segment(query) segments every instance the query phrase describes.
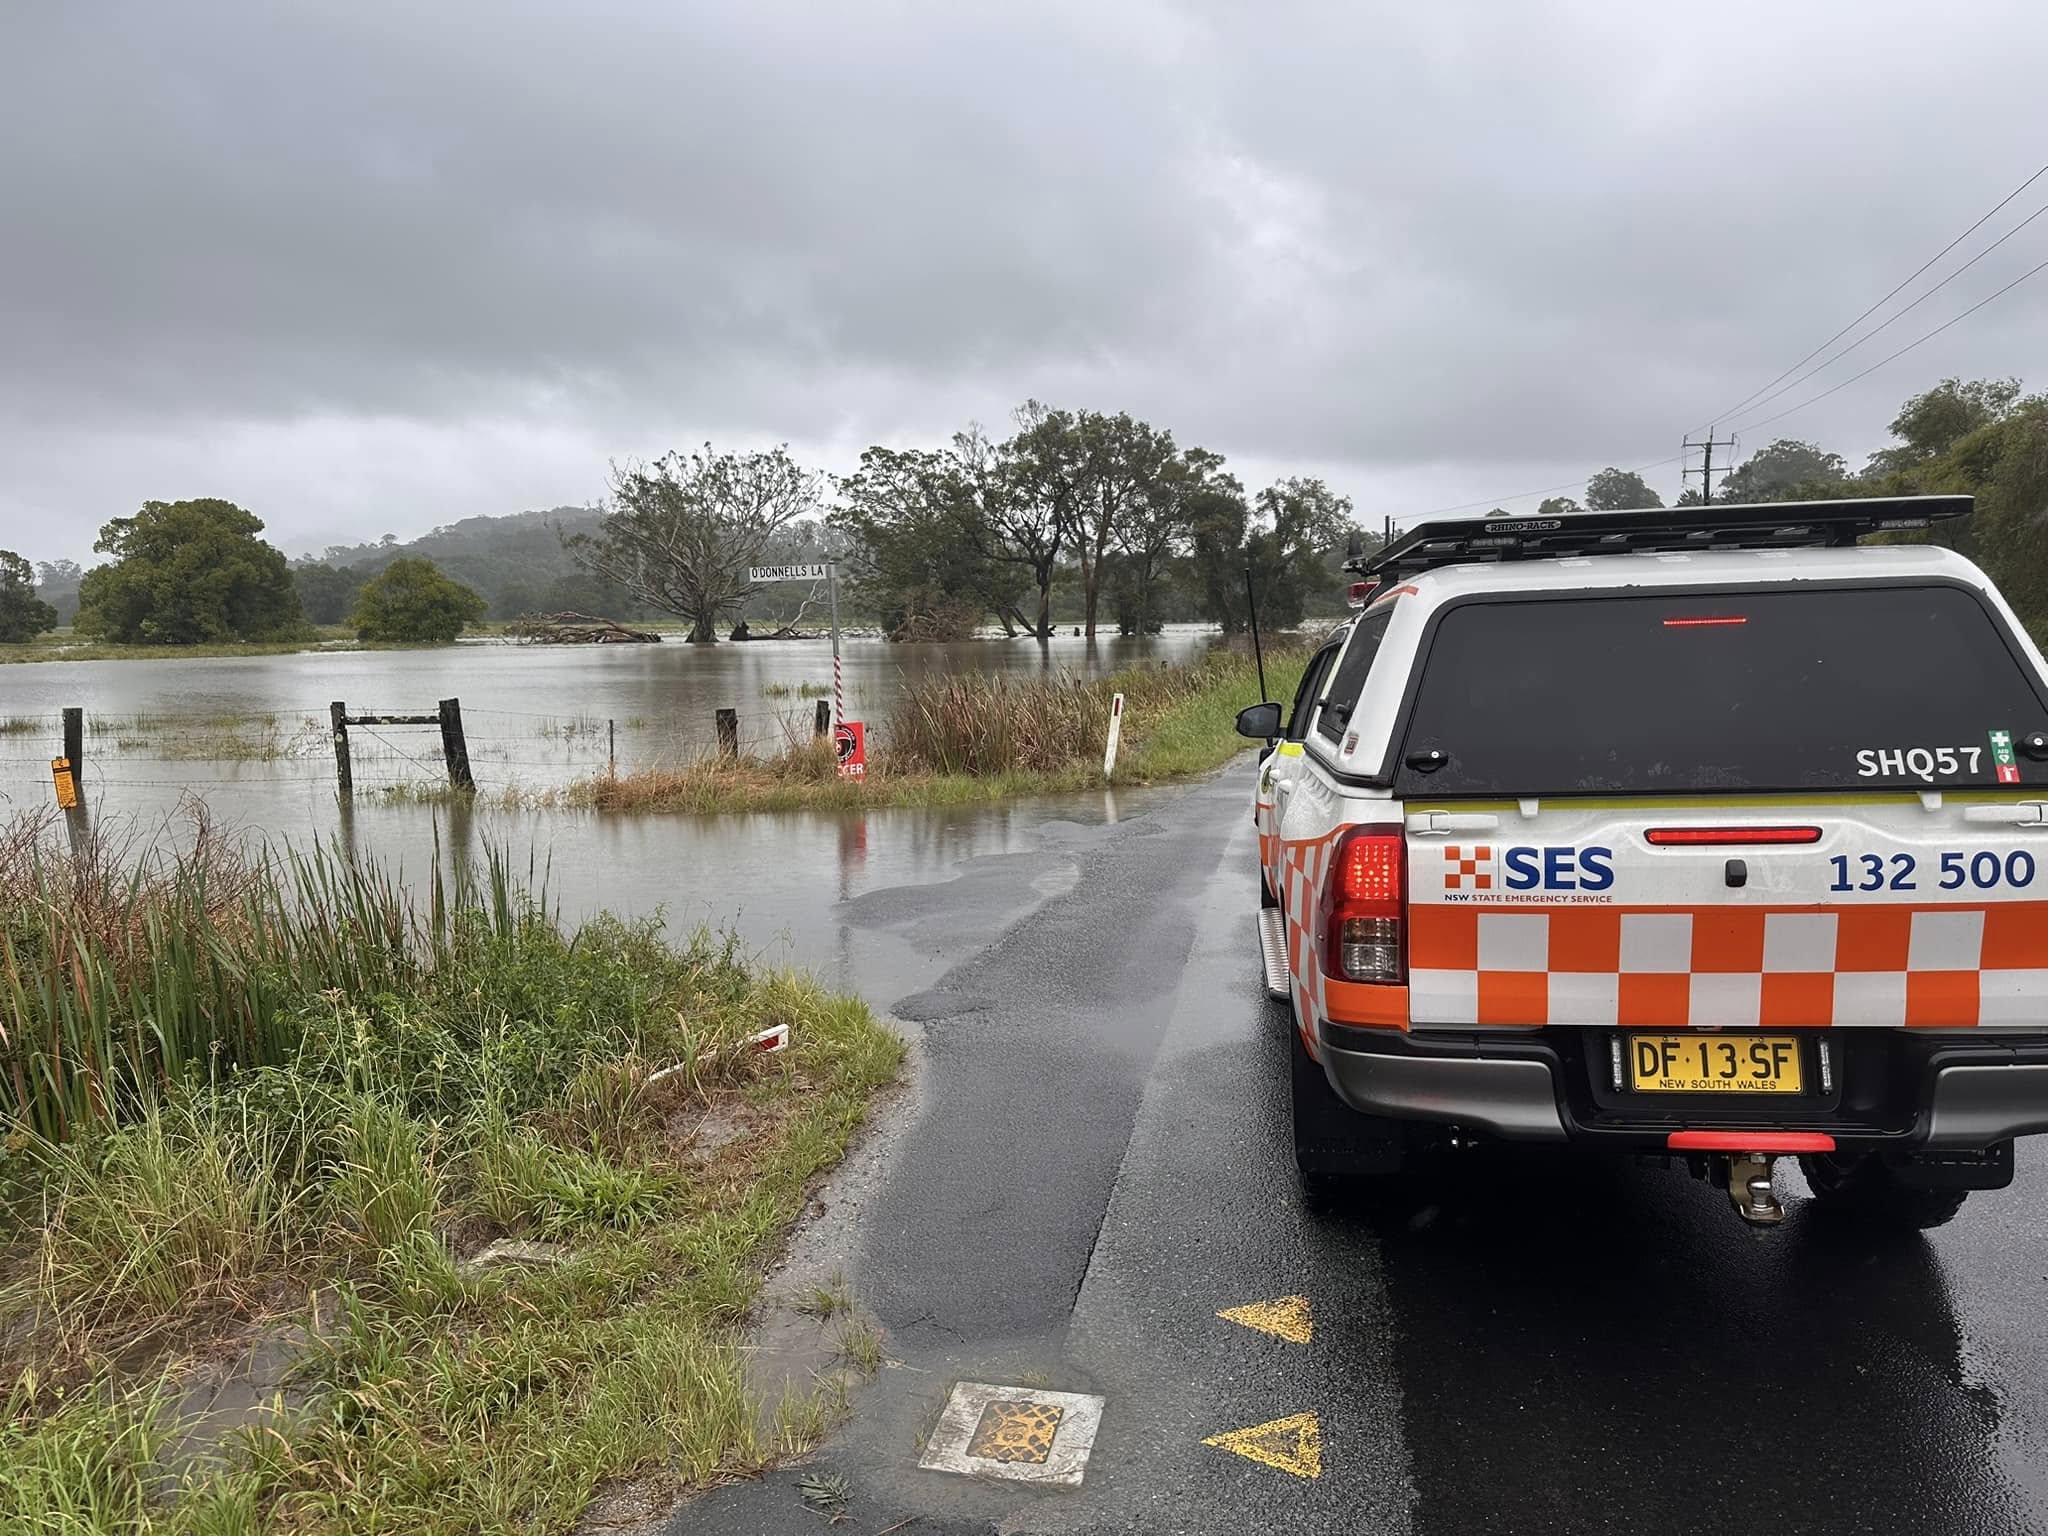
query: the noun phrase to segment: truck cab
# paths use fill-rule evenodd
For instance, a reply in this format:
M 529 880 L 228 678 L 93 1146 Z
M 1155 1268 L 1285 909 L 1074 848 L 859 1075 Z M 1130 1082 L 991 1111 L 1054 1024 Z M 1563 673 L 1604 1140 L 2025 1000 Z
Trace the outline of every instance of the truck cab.
M 1796 1154 L 1818 1199 L 1882 1223 L 1929 1226 L 1953 1217 L 1969 1191 L 2011 1181 L 2013 1138 L 2048 1128 L 2048 668 L 1988 578 L 1948 548 L 1863 539 L 1955 525 L 1969 498 L 1930 497 L 1431 522 L 1356 563 L 1365 605 L 1314 656 L 1290 710 L 1247 709 L 1242 728 L 1274 740 L 1255 791 L 1266 980 L 1292 1010 L 1296 1160 L 1309 1187 L 1395 1176 L 1432 1143 L 1483 1137 L 1683 1157 L 1757 1224 L 1778 1220 L 1772 1164 Z

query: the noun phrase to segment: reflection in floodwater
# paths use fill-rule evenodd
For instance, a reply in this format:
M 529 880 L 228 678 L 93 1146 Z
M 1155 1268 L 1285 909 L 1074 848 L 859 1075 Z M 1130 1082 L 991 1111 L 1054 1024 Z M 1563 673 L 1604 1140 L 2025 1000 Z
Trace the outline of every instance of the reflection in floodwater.
M 329 839 L 350 859 L 380 861 L 420 892 L 436 869 L 450 886 L 486 876 L 488 854 L 496 850 L 572 924 L 605 910 L 628 918 L 661 914 L 675 934 L 703 925 L 729 929 L 766 961 L 812 970 L 830 985 L 852 988 L 884 1006 L 920 981 L 919 963 L 876 925 L 849 921 L 840 907 L 874 891 L 950 880 L 963 861 L 1038 847 L 1047 823 L 1106 824 L 1171 790 L 1129 789 L 991 804 L 846 812 L 709 816 L 612 815 L 566 810 L 504 810 L 458 801 L 429 804 L 340 802 L 329 790 L 299 816 L 277 815 L 277 807 L 208 795 L 204 814 L 211 827 L 281 849 Z M 194 823 L 189 801 L 152 813 L 100 811 L 96 825 L 119 842 L 176 846 L 188 840 Z

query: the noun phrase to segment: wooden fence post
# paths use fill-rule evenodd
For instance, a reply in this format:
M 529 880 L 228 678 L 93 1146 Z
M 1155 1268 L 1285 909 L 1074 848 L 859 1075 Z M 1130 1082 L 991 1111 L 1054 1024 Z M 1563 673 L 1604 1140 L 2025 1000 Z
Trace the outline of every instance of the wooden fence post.
M 337 700 L 330 703 L 330 716 L 334 751 L 336 760 L 338 793 L 344 798 L 352 797 L 352 763 L 345 701 Z
M 736 708 L 721 708 L 716 710 L 716 727 L 720 754 L 729 757 L 737 757 L 739 748 L 738 731 L 738 716 Z
M 439 716 L 444 752 L 451 785 L 460 790 L 473 790 L 475 786 L 467 752 L 459 699 L 452 698 L 439 701 Z
M 820 698 L 816 703 L 814 735 L 821 738 L 829 736 L 831 731 L 831 704 L 828 699 Z
M 68 771 L 74 798 L 78 800 L 82 793 L 82 775 L 84 755 L 83 724 L 83 707 L 65 707 L 63 711 L 63 753 L 69 764 Z

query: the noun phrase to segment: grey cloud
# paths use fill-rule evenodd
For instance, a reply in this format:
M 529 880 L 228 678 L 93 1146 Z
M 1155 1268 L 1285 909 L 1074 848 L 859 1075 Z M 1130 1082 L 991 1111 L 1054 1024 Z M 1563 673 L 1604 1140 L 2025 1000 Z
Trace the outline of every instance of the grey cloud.
M 1024 395 L 1134 409 L 1254 466 L 1315 466 L 1374 509 L 1465 501 L 1675 451 L 1678 435 L 1756 386 L 1873 298 L 2031 169 L 2034 75 L 2048 16 L 2014 3 L 1938 31 L 1921 5 L 1748 6 L 1716 13 L 1709 38 L 1661 6 L 871 5 L 193 4 L 12 7 L 0 22 L 0 328 L 8 363 L 0 379 L 0 539 L 81 548 L 92 526 L 148 495 L 228 494 L 257 507 L 279 531 L 380 531 L 596 494 L 605 461 L 703 437 L 783 440 L 843 465 L 864 441 L 937 438 L 971 416 L 993 421 Z M 2048 279 L 1873 378 L 1776 427 L 1862 455 L 1902 396 L 1943 373 L 2026 372 L 2048 332 Z M 2042 257 L 2026 234 L 1898 329 L 1899 344 Z

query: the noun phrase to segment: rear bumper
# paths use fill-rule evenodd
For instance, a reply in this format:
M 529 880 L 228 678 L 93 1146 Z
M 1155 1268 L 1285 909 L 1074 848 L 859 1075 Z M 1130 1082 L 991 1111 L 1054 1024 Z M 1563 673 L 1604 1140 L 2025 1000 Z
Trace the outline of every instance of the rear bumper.
M 1926 1117 L 1925 1138 L 1929 1144 L 1947 1146 L 1980 1146 L 2019 1135 L 2048 1131 L 2048 1063 L 2019 1063 L 1996 1065 L 1959 1065 L 1942 1068 L 1936 1076 Z
M 1568 1133 L 1559 1109 L 1554 1075 L 1550 1066 L 1538 1060 L 1459 1055 L 1414 1055 L 1324 1047 L 1325 1071 L 1337 1096 L 1360 1113 L 1465 1126 L 1516 1141 L 1563 1141 Z
M 1538 1031 L 1509 1036 L 1410 1034 L 1325 1024 L 1321 1055 L 1328 1080 L 1338 1097 L 1360 1113 L 1461 1127 L 1515 1141 L 1599 1141 L 1661 1151 L 1674 1131 L 1699 1128 L 1805 1130 L 1827 1133 L 1845 1144 L 1979 1148 L 2027 1134 L 2048 1132 L 2048 1037 L 1924 1037 L 1873 1031 L 1833 1033 L 1835 1049 L 1863 1054 L 1842 1064 L 1843 1083 L 1830 1095 L 1765 1108 L 1733 1108 L 1724 1100 L 1688 1104 L 1650 1103 L 1604 1090 L 1585 1038 L 1612 1032 Z

